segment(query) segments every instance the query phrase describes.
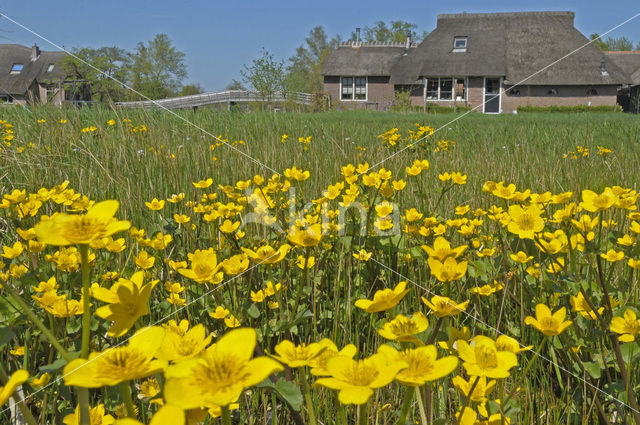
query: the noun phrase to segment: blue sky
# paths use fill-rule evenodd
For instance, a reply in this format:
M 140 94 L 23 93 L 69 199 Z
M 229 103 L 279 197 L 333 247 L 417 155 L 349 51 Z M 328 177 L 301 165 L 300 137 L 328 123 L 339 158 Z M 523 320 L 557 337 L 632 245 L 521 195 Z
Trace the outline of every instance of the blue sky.
M 500 1 L 476 1 L 460 0 L 453 2 L 372 0 L 368 1 L 341 0 L 310 1 L 298 0 L 253 0 L 224 2 L 216 0 L 120 0 L 100 1 L 2 0 L 0 12 L 12 18 L 65 48 L 115 45 L 132 51 L 138 41 L 150 40 L 157 33 L 166 32 L 177 47 L 185 53 L 189 76 L 187 82 L 199 83 L 207 91 L 223 89 L 233 78 L 240 79 L 239 70 L 258 56 L 263 47 L 280 59 L 287 59 L 303 41 L 311 28 L 321 24 L 330 36 L 340 34 L 347 37 L 357 27 L 371 26 L 376 21 L 403 20 L 416 23 L 420 29 L 432 30 L 436 24 L 436 18 L 438 13 L 571 10 L 576 12 L 576 27 L 587 36 L 595 32 L 602 33 L 640 12 L 640 3 L 636 0 L 606 1 L 577 0 Z M 56 50 L 53 46 L 4 19 L 0 19 L 0 43 L 17 43 L 31 46 L 35 42 L 44 50 Z M 626 35 L 637 44 L 640 40 L 640 17 L 610 34 L 614 36 Z

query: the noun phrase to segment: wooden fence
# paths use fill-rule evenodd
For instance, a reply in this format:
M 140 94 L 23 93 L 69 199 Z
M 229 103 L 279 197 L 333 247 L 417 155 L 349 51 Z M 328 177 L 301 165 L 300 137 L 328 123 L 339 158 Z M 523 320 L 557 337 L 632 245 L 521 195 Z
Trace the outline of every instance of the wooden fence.
M 237 103 L 250 102 L 285 102 L 289 101 L 299 104 L 310 105 L 312 102 L 313 95 L 308 93 L 303 93 L 293 92 L 287 93 L 277 92 L 270 96 L 266 97 L 257 91 L 235 90 L 227 90 L 207 93 L 155 100 L 123 102 L 117 102 L 116 106 L 127 108 L 157 109 L 173 109 L 196 108 L 200 106 L 219 104 L 226 104 L 230 106 Z

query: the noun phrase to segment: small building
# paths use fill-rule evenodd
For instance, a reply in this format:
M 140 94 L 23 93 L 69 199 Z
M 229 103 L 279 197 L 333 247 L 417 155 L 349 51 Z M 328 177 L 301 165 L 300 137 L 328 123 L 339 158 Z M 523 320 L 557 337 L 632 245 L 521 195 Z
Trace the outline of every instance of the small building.
M 416 48 L 417 44 L 408 39 L 406 43 L 397 43 L 353 42 L 341 43 L 336 50 L 326 57 L 323 63 L 324 86 L 326 91 L 331 97 L 332 106 L 338 104 L 345 108 L 388 109 L 395 97 L 394 85 L 390 84 L 391 72 L 391 66 L 400 58 L 408 55 L 410 51 Z M 417 92 L 422 93 L 421 86 Z
M 605 54 L 616 63 L 630 78 L 629 84 L 621 86 L 618 93 L 618 102 L 626 112 L 640 113 L 640 51 L 610 51 Z
M 514 12 L 516 13 L 456 14 L 438 15 L 437 27 L 414 49 L 409 49 L 406 54 L 396 54 L 384 67 L 390 76 L 386 87 L 376 87 L 375 92 L 367 86 L 361 90 L 368 103 L 379 101 L 378 93 L 384 93 L 387 100 L 389 93 L 410 88 L 412 105 L 431 103 L 446 106 L 466 106 L 485 113 L 511 113 L 519 106 L 586 105 L 616 105 L 619 87 L 628 83 L 629 77 L 608 57 L 575 28 L 573 12 Z M 328 56 L 323 69 L 326 90 L 331 93 L 336 79 L 346 77 L 341 71 L 349 69 L 350 64 L 343 48 Z M 361 78 L 369 78 L 374 71 L 364 69 L 361 65 L 358 69 Z M 336 67 L 333 55 L 340 56 L 341 67 Z M 351 55 L 351 62 L 357 62 L 356 55 Z
M 64 73 L 58 63 L 66 54 L 62 52 L 41 51 L 37 45 L 30 48 L 25 46 L 14 44 L 0 44 L 0 103 L 26 104 L 31 103 L 47 103 L 60 105 L 65 98 L 63 85 Z

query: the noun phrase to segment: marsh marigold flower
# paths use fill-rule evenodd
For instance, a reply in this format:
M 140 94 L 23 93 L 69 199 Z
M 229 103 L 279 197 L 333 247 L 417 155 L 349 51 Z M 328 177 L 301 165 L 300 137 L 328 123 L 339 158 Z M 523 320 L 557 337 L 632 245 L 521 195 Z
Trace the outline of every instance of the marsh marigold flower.
M 619 340 L 623 342 L 633 342 L 638 334 L 640 334 L 640 323 L 634 311 L 627 308 L 622 317 L 613 317 L 611 321 L 610 330 L 620 335 Z
M 131 337 L 128 344 L 110 348 L 101 352 L 94 352 L 90 354 L 88 359 L 75 359 L 66 365 L 63 372 L 65 385 L 86 388 L 98 388 L 104 386 L 113 386 L 123 382 L 146 377 L 161 372 L 166 366 L 166 362 L 161 360 L 153 360 L 163 340 L 165 329 L 155 326 L 141 329 Z
M 422 312 L 416 312 L 409 318 L 399 313 L 394 319 L 383 324 L 382 328 L 377 331 L 383 338 L 395 341 L 412 341 L 415 335 L 423 332 L 428 328 L 429 324 L 428 320 Z
M 409 365 L 403 361 L 391 361 L 385 354 L 375 354 L 367 358 L 356 360 L 342 356 L 336 356 L 327 360 L 326 369 L 330 373 L 330 377 L 319 378 L 314 385 L 318 385 L 339 391 L 338 396 L 340 403 L 360 405 L 366 403 L 373 393 L 373 389 L 384 387 L 393 381 L 400 370 L 405 368 Z
M 165 373 L 166 381 L 164 389 L 164 395 L 167 403 L 186 409 L 214 406 L 226 406 L 236 401 L 245 389 L 261 382 L 271 374 L 284 369 L 277 361 L 264 356 L 251 359 L 256 343 L 256 333 L 254 329 L 248 328 L 241 328 L 229 332 L 208 348 L 202 356 L 182 361 L 168 368 Z
M 406 289 L 407 281 L 401 281 L 396 285 L 394 289 L 385 289 L 376 291 L 372 300 L 364 299 L 360 299 L 355 302 L 355 306 L 364 310 L 369 313 L 379 312 L 390 309 L 396 306 L 400 301 L 410 290 Z
M 287 244 L 282 244 L 277 250 L 269 245 L 265 245 L 257 248 L 253 250 L 243 247 L 242 250 L 251 260 L 259 264 L 275 264 L 283 260 L 290 251 L 291 250 L 291 246 Z
M 167 325 L 163 326 L 166 331 L 164 339 L 156 355 L 157 359 L 175 362 L 195 357 L 204 351 L 211 341 L 212 335 L 206 336 L 206 330 L 202 324 L 198 324 L 189 329 L 189 322 L 183 319 L 178 325 L 173 320 Z
M 322 229 L 321 224 L 313 224 L 305 229 L 301 229 L 297 228 L 287 234 L 287 239 L 292 243 L 298 246 L 303 247 L 310 247 L 315 246 L 319 244 L 322 238 Z
M 29 374 L 26 370 L 20 369 L 13 373 L 7 382 L 4 386 L 0 386 L 0 406 L 4 405 L 8 399 L 12 396 L 18 386 L 25 382 L 29 379 Z
M 270 356 L 293 369 L 294 368 L 313 365 L 313 362 L 316 357 L 322 353 L 327 346 L 317 343 L 294 345 L 290 340 L 285 340 L 275 346 L 274 350 L 276 354 Z
M 112 415 L 105 415 L 105 409 L 103 404 L 93 407 L 89 407 L 90 425 L 110 425 L 114 424 L 115 420 Z M 80 406 L 78 405 L 73 413 L 66 415 L 63 420 L 63 424 L 68 425 L 81 425 L 80 416 Z
M 544 334 L 548 336 L 558 335 L 568 328 L 573 323 L 570 321 L 564 321 L 566 314 L 566 309 L 564 306 L 552 314 L 551 310 L 544 304 L 538 304 L 535 309 L 536 317 L 527 316 L 525 319 L 525 323 L 532 326 Z
M 598 194 L 590 190 L 582 190 L 582 201 L 579 205 L 588 212 L 599 212 L 608 209 L 614 205 L 618 199 L 611 188 L 607 187 L 602 193 Z
M 223 273 L 219 271 L 222 265 L 218 263 L 216 254 L 212 247 L 206 250 L 197 250 L 193 253 L 189 253 L 188 257 L 191 267 L 187 268 L 178 269 L 178 272 L 182 275 L 199 283 L 208 283 L 217 284 L 221 282 L 223 278 Z
M 129 229 L 130 225 L 129 221 L 120 221 L 114 218 L 115 213 L 119 207 L 119 202 L 114 200 L 109 200 L 97 203 L 87 210 L 86 214 L 76 215 L 61 213 L 56 214 L 48 220 L 42 220 L 35 226 L 34 230 L 40 242 L 50 245 L 63 246 L 77 244 L 88 244 L 94 240 L 104 238 L 116 233 Z
M 457 262 L 455 259 L 450 257 L 442 262 L 433 257 L 428 257 L 428 264 L 432 275 L 442 282 L 450 282 L 461 278 L 466 274 L 467 270 L 468 262 L 466 261 Z
M 509 221 L 507 227 L 509 232 L 518 235 L 519 238 L 524 239 L 533 239 L 535 233 L 538 233 L 542 231 L 544 227 L 544 221 L 541 217 L 543 210 L 541 206 L 537 204 L 532 204 L 526 207 L 523 207 L 519 205 L 514 205 L 510 206 L 508 211 Z
M 467 245 L 463 245 L 452 249 L 450 243 L 443 237 L 437 237 L 434 242 L 433 248 L 427 245 L 422 245 L 421 247 L 427 254 L 431 258 L 433 258 L 443 263 L 447 258 L 451 258 L 455 259 L 459 257 L 464 253 L 467 248 Z
M 517 357 L 512 351 L 499 351 L 494 340 L 485 336 L 479 335 L 473 338 L 473 346 L 463 340 L 457 341 L 457 349 L 460 357 L 463 361 L 463 366 L 467 373 L 472 376 L 484 376 L 488 378 L 507 378 L 510 374 L 509 370 L 518 364 Z
M 326 369 L 326 364 L 329 359 L 338 355 L 353 358 L 357 351 L 356 345 L 350 344 L 346 345 L 339 351 L 334 342 L 327 338 L 325 338 L 318 342 L 323 348 L 319 355 L 315 356 L 311 361 L 309 365 L 311 368 L 310 373 L 317 376 L 327 376 L 331 374 Z
M 378 352 L 388 357 L 391 362 L 406 362 L 408 367 L 399 371 L 395 378 L 395 380 L 409 386 L 422 386 L 426 383 L 440 379 L 448 375 L 456 369 L 458 365 L 458 359 L 454 356 L 447 356 L 437 359 L 437 348 L 433 345 L 426 346 L 400 351 L 386 344 L 379 347 Z
M 436 316 L 440 318 L 448 316 L 458 315 L 463 311 L 465 311 L 470 301 L 468 300 L 462 303 L 458 303 L 448 297 L 444 297 L 436 295 L 431 298 L 431 301 L 424 297 L 422 297 L 422 301 L 431 309 Z

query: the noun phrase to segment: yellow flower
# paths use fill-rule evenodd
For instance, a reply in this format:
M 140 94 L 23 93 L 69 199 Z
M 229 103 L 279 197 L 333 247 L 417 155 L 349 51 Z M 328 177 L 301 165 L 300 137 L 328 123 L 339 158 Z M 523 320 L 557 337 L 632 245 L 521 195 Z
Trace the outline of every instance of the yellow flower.
M 13 373 L 7 382 L 4 386 L 0 386 L 0 406 L 4 405 L 8 399 L 12 396 L 18 386 L 27 381 L 29 377 L 29 374 L 26 370 L 20 369 Z
M 440 318 L 448 316 L 452 316 L 460 314 L 462 311 L 466 311 L 466 309 L 470 301 L 468 300 L 462 303 L 457 303 L 449 298 L 436 295 L 431 298 L 431 301 L 424 297 L 421 298 L 424 303 L 431 309 L 436 316 Z
M 394 319 L 383 324 L 382 329 L 378 329 L 378 332 L 383 338 L 395 341 L 412 341 L 415 335 L 423 332 L 428 328 L 429 322 L 422 312 L 416 312 L 409 318 L 399 313 Z
M 310 176 L 310 172 L 308 171 L 304 171 L 294 166 L 291 168 L 287 168 L 284 173 L 285 177 L 290 180 L 303 181 L 309 178 Z
M 208 178 L 208 179 L 197 181 L 199 182 L 192 182 L 192 185 L 196 188 L 206 188 L 210 187 L 213 183 L 213 179 L 212 178 Z
M 148 425 L 185 425 L 185 413 L 181 408 L 171 405 L 164 405 L 153 415 Z M 115 421 L 112 425 L 144 425 L 144 424 L 134 419 L 128 418 L 123 418 Z
M 573 323 L 570 321 L 564 321 L 566 315 L 566 311 L 565 307 L 560 308 L 559 310 L 552 314 L 550 308 L 543 304 L 538 304 L 535 309 L 536 311 L 536 319 L 528 315 L 525 319 L 525 323 L 532 326 L 544 334 L 549 336 L 558 335 L 568 328 Z
M 457 258 L 461 256 L 465 251 L 467 249 L 467 245 L 463 245 L 452 249 L 449 242 L 443 237 L 440 236 L 435 239 L 433 247 L 422 245 L 421 247 L 427 254 L 430 258 L 434 258 L 443 263 L 447 258 Z
M 599 212 L 608 209 L 614 205 L 618 199 L 610 187 L 606 187 L 602 193 L 598 194 L 590 190 L 582 190 L 582 201 L 580 204 L 581 207 L 590 212 Z
M 36 225 L 34 230 L 40 242 L 50 245 L 62 246 L 76 244 L 88 244 L 94 240 L 104 238 L 116 233 L 129 229 L 130 225 L 129 221 L 118 221 L 113 217 L 119 206 L 118 201 L 112 200 L 97 203 L 90 207 L 84 215 L 72 215 L 64 213 L 57 213 L 48 220 L 42 220 Z
M 474 387 L 471 396 L 471 401 L 478 403 L 485 403 L 488 399 L 487 397 L 493 390 L 497 381 L 493 380 L 487 382 L 485 375 L 478 378 L 472 376 L 468 381 L 460 376 L 456 376 L 451 381 L 461 394 L 462 393 L 465 397 L 469 397 L 469 393 L 472 387 Z
M 639 269 L 640 267 L 640 259 L 638 259 L 630 258 L 628 261 L 628 266 L 635 269 Z
M 321 224 L 313 224 L 307 228 L 303 230 L 303 229 L 296 228 L 292 231 L 287 234 L 287 239 L 292 243 L 298 246 L 303 247 L 310 247 L 315 246 L 319 244 L 322 238 L 322 231 Z
M 434 345 L 424 346 L 416 348 L 398 351 L 386 343 L 379 347 L 378 352 L 388 357 L 391 362 L 406 362 L 409 366 L 402 370 L 396 375 L 395 380 L 405 385 L 419 387 L 448 375 L 456 369 L 458 365 L 458 359 L 454 356 L 446 356 L 437 360 L 437 349 Z
M 533 259 L 533 256 L 529 256 L 525 253 L 521 251 L 519 251 L 515 254 L 510 254 L 510 258 L 515 262 L 518 263 L 525 264 Z
M 50 374 L 48 373 L 44 373 L 38 378 L 33 378 L 31 382 L 31 386 L 35 388 L 39 388 L 45 386 L 50 382 L 51 378 Z
M 521 239 L 534 239 L 534 234 L 542 231 L 544 227 L 544 221 L 541 217 L 543 210 L 541 206 L 537 204 L 532 204 L 527 207 L 523 207 L 519 205 L 514 205 L 510 206 L 508 211 L 509 221 L 507 227 L 509 232 L 516 234 Z
M 25 351 L 25 347 L 23 346 L 17 346 L 10 350 L 10 354 L 17 356 L 24 356 Z
M 627 308 L 622 317 L 613 317 L 610 326 L 610 330 L 616 333 L 620 334 L 619 340 L 623 342 L 633 342 L 638 334 L 640 334 L 640 321 L 638 320 L 634 311 Z
M 3 249 L 2 257 L 8 258 L 9 259 L 13 259 L 21 255 L 24 250 L 24 246 L 20 241 L 16 241 L 11 247 L 5 246 L 3 246 L 2 251 Z
M 488 296 L 498 291 L 503 289 L 503 285 L 495 280 L 492 284 L 487 284 L 480 287 L 477 286 L 470 289 L 470 293 L 477 294 L 483 296 Z
M 352 344 L 347 345 L 341 350 L 338 349 L 334 342 L 327 338 L 325 338 L 318 342 L 324 349 L 316 356 L 312 359 L 309 365 L 311 368 L 310 373 L 316 376 L 327 376 L 331 374 L 326 369 L 326 364 L 329 359 L 338 355 L 353 358 L 357 352 L 357 348 Z
M 506 335 L 502 334 L 495 340 L 496 347 L 498 351 L 508 351 L 517 354 L 521 352 L 531 350 L 534 346 L 523 346 L 516 340 Z
M 307 269 L 311 269 L 315 264 L 315 257 L 311 256 L 308 259 L 301 255 L 297 257 L 296 264 L 297 267 L 303 270 L 306 268 Z
M 229 315 L 230 311 L 222 306 L 217 306 L 215 312 L 210 312 L 209 315 L 210 317 L 218 319 L 223 319 L 227 317 Z
M 331 377 L 319 378 L 314 384 L 332 389 L 339 390 L 338 397 L 340 403 L 360 405 L 366 403 L 373 393 L 373 389 L 384 387 L 393 381 L 400 370 L 405 368 L 409 365 L 403 361 L 392 362 L 383 354 L 375 354 L 367 358 L 358 361 L 342 356 L 336 356 L 327 360 L 326 368 Z
M 359 252 L 355 253 L 353 253 L 353 257 L 361 261 L 367 261 L 371 258 L 372 254 L 372 252 L 368 252 L 364 249 L 361 249 Z
M 623 260 L 625 256 L 624 252 L 620 251 L 620 252 L 613 250 L 615 249 L 611 249 L 605 253 L 601 253 L 600 256 L 602 258 L 609 262 L 615 262 Z
M 63 371 L 65 385 L 86 388 L 98 388 L 104 386 L 113 386 L 130 380 L 143 378 L 161 372 L 166 366 L 166 362 L 161 360 L 154 360 L 155 355 L 163 341 L 165 329 L 155 326 L 141 329 L 132 336 L 126 346 L 122 345 L 99 352 L 94 352 L 89 355 L 89 359 L 76 359 L 67 364 Z
M 137 256 L 134 256 L 134 263 L 140 268 L 144 270 L 149 269 L 153 267 L 155 262 L 155 257 L 149 255 L 146 251 L 142 250 Z
M 489 378 L 507 378 L 510 374 L 509 370 L 518 364 L 517 357 L 513 352 L 507 351 L 499 351 L 494 340 L 485 336 L 479 335 L 473 338 L 474 346 L 472 346 L 464 340 L 457 341 L 457 348 L 460 358 L 464 361 L 463 366 L 467 373 L 472 376 L 483 376 Z
M 189 322 L 183 319 L 178 326 L 174 322 L 164 326 L 166 331 L 164 339 L 156 355 L 157 359 L 175 362 L 195 357 L 204 351 L 211 341 L 212 335 L 206 336 L 206 331 L 203 324 L 199 324 L 189 329 Z
M 189 253 L 188 257 L 192 267 L 188 269 L 186 268 L 178 269 L 178 272 L 182 275 L 199 283 L 208 283 L 217 284 L 221 282 L 223 278 L 223 273 L 219 271 L 222 265 L 217 263 L 217 257 L 212 247 L 206 250 L 196 250 L 193 254 Z
M 112 415 L 105 415 L 105 409 L 103 404 L 101 404 L 92 408 L 89 406 L 90 425 L 110 425 L 114 424 L 115 420 Z M 66 415 L 63 420 L 63 424 L 68 425 L 81 425 L 80 416 L 80 406 L 78 405 L 73 413 Z
M 248 268 L 249 264 L 249 259 L 247 255 L 243 253 L 244 254 L 238 254 L 231 257 L 222 261 L 221 265 L 224 271 L 228 275 L 233 276 L 243 272 Z
M 291 246 L 287 244 L 283 244 L 276 250 L 269 245 L 265 245 L 253 250 L 246 248 L 242 248 L 242 251 L 253 261 L 260 264 L 274 264 L 279 262 L 283 260 L 289 252 L 291 250 Z
M 154 199 L 150 202 L 145 202 L 145 204 L 149 209 L 153 211 L 157 211 L 163 209 L 165 204 L 165 200 L 159 200 L 156 198 L 152 198 Z
M 251 359 L 256 343 L 256 331 L 249 328 L 241 328 L 229 332 L 208 348 L 202 356 L 182 361 L 168 368 L 165 373 L 166 381 L 164 389 L 164 395 L 167 403 L 186 409 L 190 409 L 202 407 L 210 407 L 214 405 L 226 406 L 236 401 L 245 389 L 261 382 L 271 374 L 283 370 L 282 366 L 274 360 L 267 357 L 259 357 Z
M 376 291 L 372 300 L 364 299 L 360 299 L 355 302 L 355 306 L 366 311 L 366 312 L 371 313 L 378 312 L 390 309 L 396 306 L 400 301 L 409 291 L 406 287 L 408 281 L 401 281 L 392 289 L 385 288 L 385 289 Z
M 448 282 L 460 279 L 466 274 L 467 270 L 468 262 L 466 261 L 457 262 L 454 258 L 450 257 L 447 258 L 442 262 L 433 257 L 428 257 L 428 263 L 431 273 L 439 280 L 443 282 Z
M 278 355 L 271 355 L 271 357 L 292 368 L 307 366 L 313 366 L 314 359 L 321 354 L 326 347 L 320 343 L 316 343 L 295 345 L 289 340 L 283 340 L 282 342 L 275 346 L 274 350 Z
M 149 310 L 148 301 L 152 290 L 159 281 L 156 280 L 143 284 L 144 271 L 138 271 L 132 275 L 130 280 L 121 278 L 106 292 L 103 287 L 93 291 L 93 297 L 104 302 L 110 303 L 109 305 L 101 307 L 96 310 L 96 315 L 109 321 L 113 322 L 107 333 L 110 337 L 119 337 L 125 334 L 134 324 L 141 317 L 149 314 Z
M 229 328 L 236 328 L 240 326 L 241 324 L 239 320 L 233 315 L 230 315 L 224 319 L 224 321 L 225 325 Z
M 232 233 L 236 231 L 240 225 L 240 222 L 231 222 L 233 221 L 226 219 L 223 223 L 219 228 L 220 231 L 226 234 Z
M 580 292 L 575 296 L 570 296 L 570 302 L 572 306 L 572 311 L 580 313 L 584 318 L 594 320 L 598 317 L 595 312 L 594 312 L 585 298 L 582 292 Z M 604 307 L 598 308 L 598 314 L 602 314 L 604 311 Z

